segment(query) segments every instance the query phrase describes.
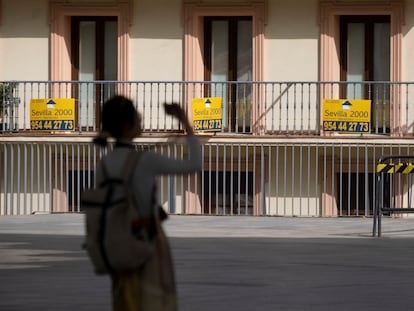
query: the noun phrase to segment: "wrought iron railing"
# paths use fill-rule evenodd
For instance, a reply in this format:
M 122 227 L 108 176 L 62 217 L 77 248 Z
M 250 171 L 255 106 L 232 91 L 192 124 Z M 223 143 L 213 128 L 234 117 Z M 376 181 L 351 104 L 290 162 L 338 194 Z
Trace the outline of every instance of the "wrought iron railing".
M 218 97 L 222 98 L 222 128 L 217 132 L 227 134 L 282 135 L 324 135 L 322 102 L 326 99 L 371 99 L 370 124 L 368 134 L 375 134 L 399 136 L 414 135 L 414 111 L 411 103 L 414 98 L 414 83 L 369 82 L 225 82 L 149 81 L 145 82 L 131 81 L 96 81 L 90 82 L 68 81 L 2 81 L 0 113 L 0 133 L 29 132 L 40 130 L 34 126 L 30 102 L 34 99 L 75 98 L 75 114 L 71 131 L 75 133 L 96 132 L 99 127 L 99 115 L 102 105 L 106 99 L 115 94 L 122 94 L 132 98 L 143 117 L 143 131 L 150 133 L 161 133 L 181 130 L 179 125 L 163 112 L 162 102 L 178 102 L 190 111 L 193 98 Z M 53 133 L 53 129 L 47 128 L 46 131 Z

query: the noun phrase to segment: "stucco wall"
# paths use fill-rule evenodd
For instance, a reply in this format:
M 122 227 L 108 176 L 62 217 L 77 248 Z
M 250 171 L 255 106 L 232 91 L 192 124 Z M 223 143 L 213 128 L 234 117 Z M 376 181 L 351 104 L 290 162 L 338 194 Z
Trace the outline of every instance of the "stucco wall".
M 314 81 L 318 79 L 319 63 L 318 59 L 319 43 L 318 0 L 311 0 L 277 1 L 273 0 L 268 2 L 267 11 L 267 24 L 265 28 L 265 41 L 264 76 L 266 81 L 276 81 L 297 80 Z M 130 46 L 131 58 L 131 80 L 181 80 L 183 64 L 183 36 L 182 5 L 180 0 L 165 1 L 161 0 L 154 1 L 146 0 L 141 0 L 134 3 L 134 13 L 133 24 L 131 28 L 131 42 Z
M 414 65 L 414 0 L 406 0 L 405 5 L 405 25 L 403 25 L 403 47 L 402 55 L 403 53 L 402 65 L 403 63 L 402 70 L 402 77 L 403 81 L 414 81 L 414 69 L 413 71 Z
M 267 20 L 267 25 L 265 28 L 265 48 L 264 75 L 266 81 L 318 81 L 319 62 L 318 60 L 319 44 L 318 1 L 316 0 L 302 0 L 280 1 L 268 1 Z
M 264 80 L 269 81 L 287 81 L 297 80 L 314 81 L 319 79 L 319 39 L 318 0 L 293 0 L 289 1 L 267 0 L 264 51 Z M 130 33 L 130 80 L 181 80 L 183 76 L 183 37 L 182 0 L 134 0 Z M 45 80 L 49 78 L 49 0 L 13 0 L 15 1 L 1 1 L 0 24 L 0 80 Z M 414 52 L 414 0 L 405 0 L 405 24 L 403 28 L 403 44 L 402 75 L 404 81 L 414 81 L 414 71 L 409 69 L 413 66 Z
M 181 13 L 182 7 L 181 0 L 140 0 L 134 2 L 134 6 L 133 23 L 130 30 L 130 76 L 131 80 L 182 80 L 183 65 L 182 61 L 183 39 L 183 27 L 181 17 Z
M 12 1 L 1 1 L 1 8 L 0 35 L 0 80 L 47 80 L 49 69 L 49 34 L 48 11 L 48 0 L 14 0 Z

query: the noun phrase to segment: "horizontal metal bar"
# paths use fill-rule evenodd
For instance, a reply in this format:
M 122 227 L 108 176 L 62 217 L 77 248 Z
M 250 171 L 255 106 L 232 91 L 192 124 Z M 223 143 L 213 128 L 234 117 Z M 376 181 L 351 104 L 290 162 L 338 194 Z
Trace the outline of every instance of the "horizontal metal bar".
M 414 208 L 381 208 L 381 211 L 385 212 L 398 213 L 414 213 Z

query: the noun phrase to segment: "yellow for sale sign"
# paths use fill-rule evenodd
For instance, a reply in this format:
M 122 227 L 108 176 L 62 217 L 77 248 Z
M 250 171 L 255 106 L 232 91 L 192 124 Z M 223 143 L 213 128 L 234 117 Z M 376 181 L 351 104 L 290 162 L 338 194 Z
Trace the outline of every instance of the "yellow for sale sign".
M 54 98 L 52 99 L 31 99 L 30 104 L 30 122 L 32 131 L 73 131 L 75 127 L 75 100 L 72 98 Z
M 323 111 L 322 118 L 324 131 L 332 131 L 350 133 L 356 132 L 358 133 L 369 132 L 370 128 L 371 114 L 371 100 L 367 100 L 325 99 L 323 103 Z
M 195 131 L 205 132 L 208 131 L 220 131 L 222 128 L 222 97 L 212 97 L 208 98 L 192 98 L 192 108 L 193 126 Z

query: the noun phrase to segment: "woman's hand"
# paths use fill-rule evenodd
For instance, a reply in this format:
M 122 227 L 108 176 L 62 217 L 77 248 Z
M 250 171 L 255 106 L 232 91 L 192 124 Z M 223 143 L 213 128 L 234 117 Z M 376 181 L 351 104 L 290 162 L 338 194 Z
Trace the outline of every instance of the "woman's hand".
M 177 118 L 183 125 L 188 134 L 193 134 L 193 130 L 191 125 L 190 124 L 187 116 L 185 112 L 181 107 L 179 104 L 175 103 L 170 104 L 164 103 L 164 106 L 166 114 L 172 115 L 172 116 Z
M 172 103 L 170 104 L 164 103 L 165 112 L 168 114 L 173 116 L 181 120 L 185 115 L 185 114 L 184 110 L 180 107 L 180 105 L 176 103 Z

